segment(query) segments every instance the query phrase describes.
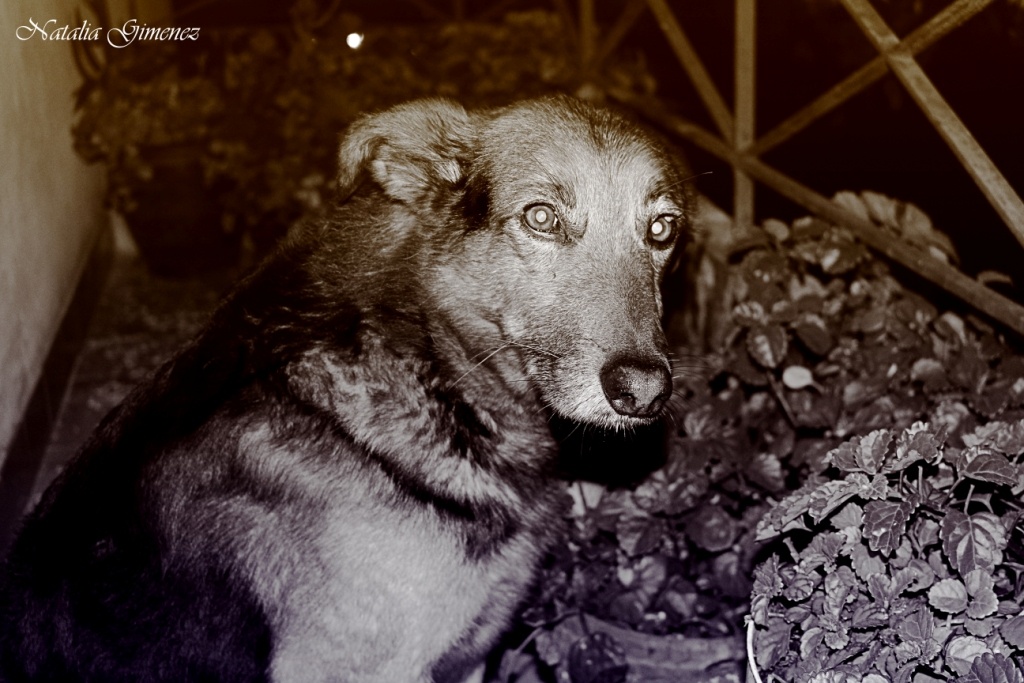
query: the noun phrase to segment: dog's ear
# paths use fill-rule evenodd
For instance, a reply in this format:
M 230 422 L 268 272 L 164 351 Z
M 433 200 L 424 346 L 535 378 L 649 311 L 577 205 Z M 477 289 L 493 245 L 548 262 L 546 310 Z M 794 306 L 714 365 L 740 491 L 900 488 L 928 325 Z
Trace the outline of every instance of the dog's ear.
M 390 198 L 417 207 L 438 192 L 456 186 L 464 181 L 474 136 L 474 124 L 469 114 L 456 103 L 441 99 L 428 99 L 406 103 L 376 114 L 366 115 L 354 122 L 341 142 L 338 184 L 344 196 L 353 193 L 367 172 Z

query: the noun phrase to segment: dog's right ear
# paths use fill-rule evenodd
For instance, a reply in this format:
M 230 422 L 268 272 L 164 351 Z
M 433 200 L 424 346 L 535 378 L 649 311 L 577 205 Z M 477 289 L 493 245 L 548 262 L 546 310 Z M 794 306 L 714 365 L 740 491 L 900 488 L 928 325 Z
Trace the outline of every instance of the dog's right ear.
M 413 207 L 422 206 L 441 191 L 450 190 L 464 180 L 470 158 L 474 134 L 474 122 L 462 106 L 445 99 L 426 99 L 406 103 L 376 114 L 365 115 L 354 122 L 342 140 L 339 157 L 339 186 L 344 197 L 350 195 L 358 187 L 366 172 L 392 198 Z

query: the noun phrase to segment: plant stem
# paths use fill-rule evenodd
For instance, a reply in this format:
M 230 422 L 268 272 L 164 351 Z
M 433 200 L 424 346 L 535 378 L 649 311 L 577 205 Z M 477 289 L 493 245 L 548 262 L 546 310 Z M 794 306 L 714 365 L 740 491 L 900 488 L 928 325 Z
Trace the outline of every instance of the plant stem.
M 797 424 L 791 409 L 782 392 L 775 377 L 769 372 L 764 372 L 773 393 L 781 407 L 785 416 L 791 427 L 797 429 Z
M 942 507 L 948 506 L 957 487 L 964 479 L 958 476 L 954 483 L 950 487 L 945 498 L 943 499 Z

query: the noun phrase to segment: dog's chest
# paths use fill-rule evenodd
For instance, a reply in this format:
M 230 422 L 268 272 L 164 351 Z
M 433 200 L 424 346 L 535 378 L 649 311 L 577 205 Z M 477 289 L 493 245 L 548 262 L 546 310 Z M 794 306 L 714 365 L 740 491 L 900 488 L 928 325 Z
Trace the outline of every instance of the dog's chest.
M 523 531 L 486 557 L 474 560 L 466 555 L 461 538 L 442 519 L 420 511 L 383 508 L 368 501 L 344 504 L 311 540 L 305 552 L 303 577 L 290 587 L 276 635 L 274 675 L 281 680 L 291 680 L 294 673 L 311 680 L 321 678 L 310 671 L 322 672 L 324 681 L 338 675 L 340 680 L 393 682 L 428 680 L 429 669 L 440 659 L 462 649 L 469 658 L 482 656 L 506 624 L 530 579 L 542 549 L 537 535 Z

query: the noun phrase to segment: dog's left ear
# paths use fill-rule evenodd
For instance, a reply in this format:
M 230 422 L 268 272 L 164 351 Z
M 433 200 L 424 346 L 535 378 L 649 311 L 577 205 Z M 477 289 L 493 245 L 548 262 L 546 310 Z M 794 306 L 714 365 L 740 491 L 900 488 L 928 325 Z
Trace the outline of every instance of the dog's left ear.
M 474 127 L 471 117 L 460 105 L 445 99 L 427 99 L 406 103 L 376 114 L 365 115 L 353 123 L 341 142 L 338 183 L 344 196 L 354 192 L 366 172 L 392 199 L 417 207 L 440 191 L 451 188 L 463 181 L 471 155 Z

